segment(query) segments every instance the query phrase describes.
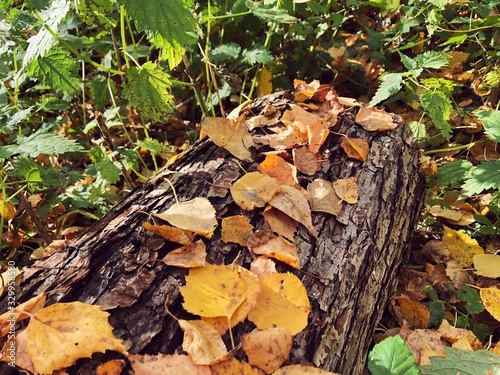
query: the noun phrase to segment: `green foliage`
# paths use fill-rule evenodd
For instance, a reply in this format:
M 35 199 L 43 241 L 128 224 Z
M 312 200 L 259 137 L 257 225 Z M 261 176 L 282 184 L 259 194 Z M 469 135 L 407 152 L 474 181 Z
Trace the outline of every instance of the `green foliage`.
M 500 373 L 500 356 L 486 350 L 471 351 L 455 348 L 445 347 L 446 357 L 430 357 L 431 365 L 425 366 L 420 366 L 420 373 L 423 375 L 431 374 L 450 375 L 462 374 L 463 375 L 484 375 Z
M 398 335 L 387 338 L 375 346 L 369 354 L 368 363 L 368 368 L 372 375 L 418 375 L 419 373 L 417 365 L 412 354 L 400 336 Z
M 465 181 L 462 186 L 462 195 L 469 197 L 475 194 L 479 194 L 485 190 L 490 189 L 500 190 L 500 159 L 495 161 L 485 161 L 479 164 L 472 169 L 471 174 Z
M 477 111 L 476 115 L 480 121 L 484 123 L 485 132 L 489 139 L 495 142 L 500 143 L 500 111 L 496 110 L 497 111 L 489 110 L 482 110 L 478 112 Z

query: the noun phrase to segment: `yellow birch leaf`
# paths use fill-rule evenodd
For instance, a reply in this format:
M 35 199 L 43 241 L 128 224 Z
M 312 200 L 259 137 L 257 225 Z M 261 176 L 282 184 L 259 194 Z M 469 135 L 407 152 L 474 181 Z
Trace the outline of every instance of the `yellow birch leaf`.
M 264 330 L 256 331 L 246 334 L 241 337 L 242 347 L 248 358 L 248 362 L 252 365 L 263 370 L 266 374 L 270 374 L 276 370 L 288 359 L 292 345 L 292 335 L 285 327 L 270 327 Z
M 195 234 L 189 231 L 185 231 L 185 230 L 167 225 L 153 225 L 146 222 L 142 224 L 143 228 L 156 234 L 168 240 L 168 241 L 177 243 L 185 245 L 192 242 L 194 240 Z
M 475 273 L 481 276 L 493 278 L 500 278 L 500 256 L 493 254 L 478 254 L 473 257 L 474 266 L 476 270 Z
M 254 231 L 254 227 L 250 223 L 246 217 L 238 215 L 227 217 L 222 219 L 221 232 L 221 237 L 222 241 L 226 243 L 231 242 L 246 246 L 248 239 L 252 236 Z
M 473 256 L 480 254 L 484 254 L 484 250 L 479 245 L 477 241 L 465 233 L 453 230 L 445 226 L 444 227 L 442 242 L 449 248 L 452 259 L 460 263 L 461 267 L 470 267 L 473 263 Z
M 313 226 L 312 221 L 311 210 L 309 206 L 308 201 L 304 194 L 300 191 L 290 186 L 282 185 L 281 189 L 269 202 L 270 205 L 283 212 L 306 227 L 312 235 L 316 237 L 317 233 Z
M 295 365 L 291 365 L 283 367 L 274 372 L 273 375 L 339 375 L 341 374 L 331 372 L 314 367 L 297 364 Z
M 264 373 L 260 370 L 251 366 L 245 362 L 240 362 L 233 357 L 226 361 L 215 364 L 210 366 L 211 371 L 211 375 L 263 375 Z
M 177 354 L 167 355 L 161 353 L 154 355 L 149 355 L 129 354 L 128 357 L 135 375 L 206 375 L 212 375 L 209 367 L 205 365 L 196 365 L 189 356 Z
M 71 366 L 77 359 L 91 357 L 93 353 L 111 350 L 123 352 L 124 347 L 120 340 L 113 335 L 112 328 L 108 321 L 109 314 L 98 307 L 79 302 L 71 302 L 69 303 L 57 303 L 40 310 L 32 315 L 27 330 L 28 353 L 37 372 L 44 374 L 50 374 L 55 370 Z
M 490 314 L 494 318 L 498 321 L 500 321 L 500 289 L 493 287 L 487 288 L 480 288 L 480 296 L 482 301 L 485 308 Z
M 125 361 L 122 359 L 115 359 L 113 360 L 109 360 L 97 366 L 95 370 L 95 375 L 121 375 L 125 367 Z M 138 374 L 133 374 L 136 375 Z
M 218 331 L 213 327 L 207 323 L 201 320 L 193 320 L 189 321 L 179 319 L 178 322 L 181 328 L 184 332 L 184 338 L 182 346 L 183 350 L 187 352 L 194 363 L 198 365 L 209 365 L 213 363 L 216 363 L 224 358 L 228 353 L 227 349 Z
M 167 221 L 172 225 L 182 229 L 188 230 L 199 234 L 207 238 L 211 237 L 217 225 L 217 221 L 215 216 L 216 212 L 215 209 L 207 198 L 198 197 L 189 201 L 177 203 L 174 203 L 166 212 L 154 214 L 155 216 Z
M 248 149 L 254 145 L 253 137 L 248 131 L 247 124 L 243 121 L 236 121 L 232 119 L 222 118 L 206 117 L 202 122 L 202 128 L 216 145 L 224 148 L 237 158 L 243 160 L 251 160 L 251 153 Z
M 340 179 L 333 182 L 332 184 L 336 194 L 341 200 L 346 202 L 349 204 L 356 204 L 358 201 L 358 187 L 356 181 L 357 177 L 353 176 L 345 179 Z
M 193 268 L 185 278 L 186 282 L 185 286 L 180 287 L 180 291 L 184 299 L 183 307 L 189 312 L 204 317 L 225 317 L 229 320 L 234 312 L 246 298 L 247 294 L 247 286 L 245 282 L 241 280 L 239 273 L 229 266 L 207 264 L 205 267 Z
M 301 282 L 295 275 L 291 274 L 274 273 L 268 276 L 259 277 L 259 282 L 262 289 L 257 298 L 257 303 L 253 309 L 248 313 L 248 319 L 255 323 L 258 329 L 265 329 L 269 327 L 278 326 L 284 327 L 293 335 L 304 329 L 307 325 L 308 316 L 311 309 L 309 300 L 304 286 Z
M 257 172 L 251 172 L 244 175 L 231 186 L 230 191 L 234 201 L 240 207 L 245 210 L 252 210 L 256 207 L 264 207 L 265 205 L 281 188 L 275 179 L 265 174 Z
M 173 266 L 184 268 L 188 268 L 203 267 L 206 265 L 206 255 L 207 257 L 206 247 L 202 240 L 197 241 L 186 245 L 167 254 L 162 260 L 164 262 L 168 265 Z
M 35 313 L 44 307 L 46 297 L 46 293 L 44 292 L 39 295 L 34 297 L 23 303 L 19 305 L 12 310 L 8 311 L 0 316 L 0 328 L 1 326 L 0 338 L 8 334 L 10 330 L 12 320 L 10 319 L 15 319 L 15 322 L 19 322 L 30 317 L 25 313 L 31 314 Z
M 366 161 L 368 157 L 369 151 L 369 146 L 367 141 L 359 138 L 355 138 L 343 137 L 340 144 L 341 148 L 345 151 L 348 157 L 357 160 L 362 161 Z
M 272 77 L 268 69 L 264 66 L 259 73 L 257 82 L 258 84 L 259 97 L 261 97 L 272 93 Z
M 9 202 L 4 202 L 3 199 L 0 199 L 0 216 L 4 215 L 4 219 L 9 220 L 13 219 L 15 215 L 16 211 L 16 209 L 13 203 Z

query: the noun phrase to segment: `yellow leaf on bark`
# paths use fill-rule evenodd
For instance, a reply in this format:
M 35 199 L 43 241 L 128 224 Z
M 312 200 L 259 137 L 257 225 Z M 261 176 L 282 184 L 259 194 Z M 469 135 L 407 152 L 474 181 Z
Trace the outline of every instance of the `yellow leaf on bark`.
M 194 240 L 195 234 L 189 231 L 185 231 L 185 230 L 167 225 L 153 225 L 146 222 L 142 224 L 143 228 L 156 234 L 166 239 L 171 242 L 179 243 L 184 245 L 190 243 Z
M 17 306 L 12 310 L 0 315 L 0 325 L 1 329 L 0 334 L 0 338 L 8 334 L 10 330 L 12 318 L 14 318 L 15 322 L 19 322 L 30 317 L 26 314 L 24 312 L 31 314 L 35 313 L 44 307 L 46 297 L 46 293 L 44 292 L 39 295 L 34 297 L 23 303 Z
M 485 308 L 490 314 L 494 318 L 498 321 L 500 321 L 500 289 L 493 287 L 485 288 L 480 289 L 480 296 L 482 301 Z
M 197 242 L 187 244 L 184 246 L 169 253 L 162 259 L 165 264 L 178 267 L 185 268 L 189 268 L 202 267 L 206 265 L 206 255 L 207 257 L 206 247 L 202 240 L 195 241 Z
M 368 157 L 369 151 L 369 146 L 366 140 L 358 138 L 343 137 L 340 144 L 341 148 L 345 151 L 348 157 L 357 160 L 362 161 L 366 161 Z
M 167 355 L 160 353 L 156 355 L 146 355 L 132 354 L 128 355 L 131 365 L 135 375 L 212 375 L 209 367 L 205 365 L 196 365 L 189 356 L 177 354 Z
M 265 255 L 274 258 L 295 268 L 300 269 L 299 259 L 297 252 L 297 247 L 280 236 L 272 237 L 268 242 L 258 245 L 260 246 L 248 246 L 255 254 L 261 255 Z
M 473 257 L 474 266 L 476 270 L 476 274 L 481 276 L 493 278 L 500 278 L 500 256 L 493 254 L 478 254 Z
M 354 204 L 358 202 L 358 187 L 356 181 L 357 177 L 353 176 L 345 179 L 341 179 L 337 180 L 332 183 L 334 191 L 340 199 L 350 204 Z
M 253 235 L 254 231 L 254 227 L 250 223 L 246 217 L 238 215 L 227 217 L 222 219 L 221 235 L 222 241 L 227 243 L 231 242 L 246 246 L 248 239 Z
M 188 312 L 205 317 L 225 317 L 229 320 L 235 311 L 247 297 L 247 285 L 241 278 L 238 272 L 231 267 L 222 265 L 215 265 L 207 264 L 205 267 L 193 268 L 186 277 L 186 285 L 179 288 L 184 300 L 183 306 Z
M 292 335 L 285 327 L 270 327 L 264 330 L 256 331 L 246 334 L 241 337 L 242 347 L 248 358 L 248 362 L 252 365 L 263 370 L 268 375 L 276 370 L 288 359 L 292 344 Z
M 67 367 L 73 364 L 77 359 L 90 357 L 94 353 L 109 350 L 124 351 L 124 347 L 120 340 L 113 335 L 112 328 L 108 321 L 109 314 L 100 310 L 99 306 L 94 306 L 79 302 L 57 303 L 36 312 L 31 318 L 27 330 L 28 353 L 37 372 L 44 374 L 50 374 L 55 370 Z
M 290 333 L 295 334 L 299 332 L 307 326 L 307 321 L 310 310 L 311 312 L 310 304 L 305 287 L 295 275 L 291 274 L 274 273 L 268 276 L 259 277 L 259 281 L 262 289 L 257 298 L 257 303 L 253 309 L 248 313 L 248 319 L 255 323 L 259 329 L 264 329 L 275 326 L 281 326 L 286 328 Z
M 234 201 L 240 207 L 245 210 L 252 210 L 256 207 L 264 207 L 267 202 L 279 191 L 281 190 L 281 186 L 277 183 L 276 179 L 264 174 L 257 172 L 251 172 L 244 175 L 231 186 L 230 191 Z
M 233 357 L 226 361 L 210 366 L 211 371 L 211 375 L 263 375 L 264 373 L 260 370 L 251 366 L 245 362 L 240 362 Z
M 182 346 L 183 350 L 187 352 L 194 363 L 198 365 L 210 365 L 211 363 L 215 363 L 223 359 L 228 354 L 227 349 L 218 331 L 213 327 L 207 323 L 201 320 L 193 320 L 189 321 L 180 319 L 178 322 L 181 328 L 184 332 L 184 338 Z
M 217 225 L 217 221 L 215 215 L 216 213 L 215 209 L 207 198 L 198 197 L 189 201 L 177 203 L 174 203 L 166 212 L 154 214 L 155 216 L 167 221 L 172 225 L 176 227 L 197 233 L 207 238 L 211 237 Z
M 480 254 L 484 254 L 484 250 L 479 245 L 477 241 L 465 233 L 454 230 L 444 226 L 443 236 L 442 240 L 450 251 L 452 259 L 460 263 L 464 267 L 468 267 L 472 265 L 474 256 Z

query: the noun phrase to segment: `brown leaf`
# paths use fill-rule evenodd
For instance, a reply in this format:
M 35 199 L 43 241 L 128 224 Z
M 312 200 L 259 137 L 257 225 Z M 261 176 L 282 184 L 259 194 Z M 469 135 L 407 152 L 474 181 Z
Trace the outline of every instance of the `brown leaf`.
M 318 171 L 320 170 L 323 162 L 320 155 L 312 153 L 306 146 L 303 146 L 292 150 L 294 164 L 300 172 L 310 176 L 314 175 Z
M 309 184 L 307 188 L 309 195 L 309 201 L 311 206 L 311 210 L 314 211 L 325 212 L 337 216 L 339 215 L 342 209 L 342 201 L 337 195 L 334 190 L 331 182 L 321 179 L 316 179 Z
M 202 128 L 216 145 L 224 148 L 240 160 L 251 160 L 251 153 L 248 149 L 254 145 L 253 137 L 248 131 L 247 124 L 243 121 L 237 121 L 230 119 L 222 118 L 206 117 L 202 122 Z
M 135 375 L 206 375 L 212 375 L 209 367 L 205 365 L 196 365 L 189 356 L 177 354 L 167 355 L 161 353 L 154 355 L 129 354 L 128 357 Z
M 183 350 L 187 352 L 194 363 L 198 365 L 209 365 L 213 363 L 216 363 L 226 357 L 228 353 L 225 345 L 218 331 L 213 327 L 207 323 L 201 320 L 190 320 L 190 321 L 179 319 L 178 322 L 181 328 L 184 332 L 184 338 L 182 346 Z
M 211 375 L 260 375 L 264 374 L 262 371 L 249 365 L 248 363 L 244 362 L 239 362 L 236 358 L 231 358 L 226 361 L 215 364 L 210 366 L 211 371 Z M 188 373 L 178 374 L 181 375 Z
M 153 225 L 146 222 L 142 224 L 143 228 L 156 234 L 166 239 L 171 242 L 175 242 L 184 245 L 190 243 L 194 240 L 195 235 L 193 232 L 184 230 L 180 228 L 174 227 L 167 225 Z
M 290 241 L 294 241 L 294 235 L 298 225 L 297 221 L 280 211 L 268 205 L 262 214 L 269 225 L 273 231 L 286 238 L 290 240 Z
M 356 204 L 358 201 L 358 187 L 356 181 L 357 177 L 353 176 L 345 179 L 340 179 L 333 182 L 332 184 L 336 194 L 341 200 L 346 202 L 350 204 Z
M 227 217 L 222 219 L 221 237 L 222 241 L 226 243 L 231 242 L 246 246 L 249 238 L 254 234 L 254 227 L 250 223 L 246 217 L 238 215 Z
M 162 260 L 165 264 L 176 267 L 185 268 L 204 267 L 206 264 L 206 255 L 207 257 L 206 247 L 202 240 L 195 241 L 197 242 L 186 244 L 186 245 L 167 254 Z
M 399 124 L 393 121 L 392 115 L 384 111 L 373 108 L 360 107 L 358 114 L 356 115 L 355 122 L 361 125 L 365 130 L 372 131 L 381 131 L 392 130 L 396 128 Z

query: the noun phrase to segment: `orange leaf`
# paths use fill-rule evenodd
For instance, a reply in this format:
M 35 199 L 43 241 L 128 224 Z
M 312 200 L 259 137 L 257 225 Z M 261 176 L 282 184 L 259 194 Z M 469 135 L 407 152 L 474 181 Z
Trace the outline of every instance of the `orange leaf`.
M 295 365 L 291 365 L 283 367 L 274 372 L 273 375 L 341 375 L 339 374 L 323 370 L 314 367 L 297 364 Z
M 188 231 L 178 228 L 167 225 L 153 225 L 146 222 L 142 224 L 143 228 L 156 234 L 166 239 L 171 242 L 175 242 L 184 245 L 192 242 L 195 236 L 192 232 Z
M 262 371 L 249 365 L 248 363 L 244 362 L 240 362 L 233 357 L 226 361 L 210 366 L 211 371 L 211 375 L 262 375 L 263 373 Z
M 341 148 L 345 151 L 348 157 L 356 160 L 365 161 L 367 160 L 369 152 L 369 146 L 366 140 L 358 138 L 343 137 L 340 144 Z
M 258 169 L 260 172 L 270 176 L 276 179 L 279 184 L 285 185 L 289 185 L 295 187 L 299 187 L 297 176 L 297 169 L 294 165 L 287 163 L 284 159 L 277 155 L 273 154 L 267 154 L 265 160 L 259 164 Z
M 149 355 L 129 354 L 128 357 L 135 375 L 174 375 L 178 374 L 201 375 L 211 375 L 210 367 L 203 365 L 196 365 L 189 356 L 177 354 L 167 355 L 160 353 L 156 355 Z
M 33 314 L 42 309 L 45 303 L 46 297 L 46 293 L 44 292 L 39 295 L 34 297 L 23 303 L 19 305 L 12 310 L 0 315 L 0 328 L 1 326 L 0 338 L 8 334 L 11 327 L 11 323 L 19 322 L 29 318 L 29 314 Z
M 297 253 L 297 249 L 295 245 L 287 241 L 281 236 L 275 236 L 268 241 L 257 246 L 248 246 L 255 254 L 261 255 L 265 255 L 274 258 L 283 262 L 297 269 L 300 269 L 299 260 Z
M 231 186 L 230 190 L 231 194 L 236 204 L 245 210 L 252 210 L 256 207 L 264 207 L 265 205 L 281 188 L 275 179 L 267 175 L 256 172 L 251 172 L 244 175 Z
M 238 215 L 227 217 L 222 219 L 221 237 L 223 242 L 231 242 L 246 246 L 248 240 L 253 234 L 254 229 L 253 225 L 251 225 L 246 217 Z
M 215 363 L 223 359 L 228 354 L 227 349 L 218 331 L 213 327 L 207 323 L 201 320 L 192 320 L 190 321 L 179 319 L 178 322 L 181 328 L 184 332 L 184 338 L 182 346 L 183 350 L 187 352 L 194 363 L 198 365 L 210 365 L 211 363 Z
M 399 124 L 394 121 L 392 115 L 384 111 L 373 108 L 360 107 L 359 111 L 355 118 L 355 122 L 361 125 L 365 130 L 372 131 L 381 131 L 392 130 L 396 128 Z
M 162 260 L 167 265 L 179 267 L 183 268 L 187 268 L 202 267 L 206 265 L 206 255 L 207 257 L 206 247 L 202 240 L 197 241 L 186 245 L 167 254 Z

